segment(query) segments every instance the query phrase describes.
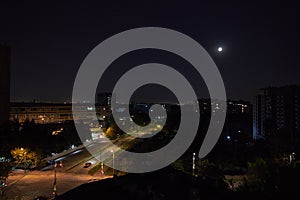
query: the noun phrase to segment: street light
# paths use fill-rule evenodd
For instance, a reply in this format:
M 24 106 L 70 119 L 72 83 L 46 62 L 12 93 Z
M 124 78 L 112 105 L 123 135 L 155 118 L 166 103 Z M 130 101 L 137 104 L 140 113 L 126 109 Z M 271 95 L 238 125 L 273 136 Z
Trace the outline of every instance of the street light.
M 56 170 L 57 164 L 56 161 L 53 167 L 54 169 L 54 179 L 53 188 L 53 192 L 52 193 L 55 198 L 57 196 L 56 189 L 57 191 L 56 184 L 57 186 L 56 180 L 57 182 L 56 174 Z
M 104 167 L 103 165 L 104 165 L 101 159 L 102 149 L 100 149 L 99 160 L 100 160 L 101 168 L 101 175 L 105 174 L 104 173 L 104 169 L 103 171 Z
M 192 173 L 194 177 L 195 173 L 195 153 L 193 153 L 193 159 L 192 157 L 193 162 L 192 167 Z
M 21 147 L 17 153 L 20 158 L 17 164 L 16 163 L 16 167 L 21 163 L 23 162 L 25 164 L 23 164 L 25 167 L 24 174 L 26 171 L 26 158 L 27 150 L 22 147 Z
M 113 158 L 112 159 L 113 169 L 113 173 L 112 173 L 114 177 L 114 153 L 113 149 L 111 150 Z

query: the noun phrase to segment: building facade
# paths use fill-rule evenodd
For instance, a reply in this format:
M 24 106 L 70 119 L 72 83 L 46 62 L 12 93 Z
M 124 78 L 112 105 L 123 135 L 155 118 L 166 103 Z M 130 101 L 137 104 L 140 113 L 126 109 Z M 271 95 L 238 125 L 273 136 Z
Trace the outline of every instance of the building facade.
M 253 139 L 265 139 L 269 136 L 275 134 L 279 132 L 286 132 L 292 140 L 299 137 L 300 127 L 300 90 L 300 86 L 285 86 L 283 87 L 272 87 L 261 89 L 258 92 L 254 97 L 253 104 Z
M 33 120 L 36 123 L 44 124 L 53 123 L 61 123 L 65 121 L 73 120 L 72 103 L 11 103 L 10 108 L 9 119 L 12 121 L 17 120 L 21 123 L 25 122 L 26 120 L 31 121 Z M 76 120 L 81 120 L 79 121 L 86 122 L 96 121 L 99 119 L 93 119 L 94 117 L 93 113 L 95 108 L 97 116 L 101 119 L 105 116 L 110 115 L 111 111 L 108 106 L 97 106 L 95 107 L 91 105 L 87 104 L 76 104 L 77 108 L 76 109 L 79 113 Z
M 0 127 L 4 125 L 8 120 L 9 112 L 10 92 L 10 51 L 9 47 L 4 46 L 0 45 Z

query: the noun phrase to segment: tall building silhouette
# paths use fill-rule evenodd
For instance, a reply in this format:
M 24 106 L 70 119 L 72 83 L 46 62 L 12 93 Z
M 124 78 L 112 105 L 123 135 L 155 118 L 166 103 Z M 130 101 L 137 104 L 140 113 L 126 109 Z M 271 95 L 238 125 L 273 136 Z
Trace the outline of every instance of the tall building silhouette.
M 284 132 L 292 140 L 299 139 L 300 135 L 300 86 L 292 86 L 276 87 L 272 87 L 261 89 L 258 92 L 254 97 L 253 108 L 253 139 L 265 139 L 269 136 L 280 132 Z
M 97 97 L 96 102 L 97 104 L 105 106 L 109 106 L 111 105 L 112 97 L 114 96 L 115 99 L 115 94 L 108 92 L 100 92 L 102 93 L 97 93 Z
M 10 92 L 10 48 L 6 46 L 0 45 L 0 126 L 3 126 L 8 120 L 9 112 Z

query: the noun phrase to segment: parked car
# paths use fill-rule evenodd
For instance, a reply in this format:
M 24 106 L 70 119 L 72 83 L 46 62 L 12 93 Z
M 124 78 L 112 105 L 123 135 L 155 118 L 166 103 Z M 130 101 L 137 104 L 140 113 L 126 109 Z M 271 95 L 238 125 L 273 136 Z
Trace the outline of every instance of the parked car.
M 91 164 L 92 163 L 88 162 L 84 164 L 84 168 L 87 168 L 91 166 Z

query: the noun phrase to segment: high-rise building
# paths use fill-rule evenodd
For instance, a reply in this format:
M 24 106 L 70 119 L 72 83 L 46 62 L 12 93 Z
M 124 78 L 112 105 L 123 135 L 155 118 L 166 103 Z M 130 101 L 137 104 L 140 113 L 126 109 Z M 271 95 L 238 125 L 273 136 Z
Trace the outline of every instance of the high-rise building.
M 4 46 L 0 44 L 0 126 L 3 126 L 8 120 L 9 112 L 10 92 L 10 51 L 9 47 Z
M 258 90 L 260 91 L 254 96 L 253 109 L 253 139 L 265 139 L 269 136 L 276 133 L 281 132 L 287 133 L 291 140 L 299 139 L 300 127 L 300 86 L 294 86 L 271 87 Z
M 101 92 L 103 93 L 98 93 L 97 96 L 96 103 L 100 105 L 106 106 L 110 106 L 111 104 L 113 94 L 115 99 L 115 94 L 114 94 L 107 92 Z

